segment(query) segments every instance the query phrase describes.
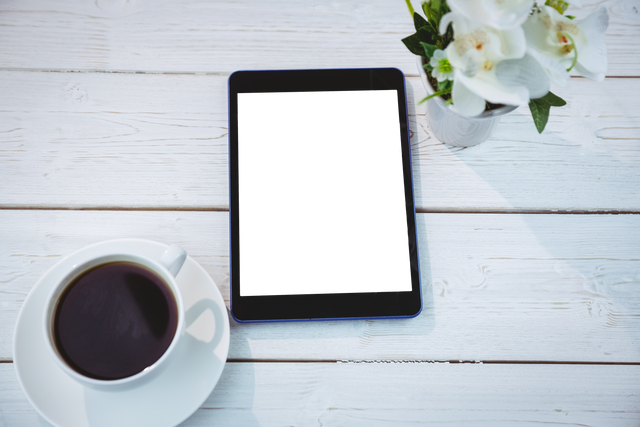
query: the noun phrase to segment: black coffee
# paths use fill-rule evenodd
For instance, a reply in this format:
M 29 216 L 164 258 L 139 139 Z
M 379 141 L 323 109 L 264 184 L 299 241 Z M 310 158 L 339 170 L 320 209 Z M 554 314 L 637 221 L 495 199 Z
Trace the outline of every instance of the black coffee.
M 177 327 L 177 304 L 169 286 L 155 273 L 140 265 L 126 262 L 114 262 L 101 265 L 87 271 L 70 283 L 61 296 L 56 310 L 53 324 L 56 347 L 66 362 L 76 371 L 86 376 L 97 379 L 112 380 L 128 377 L 140 372 L 158 360 L 170 345 Z

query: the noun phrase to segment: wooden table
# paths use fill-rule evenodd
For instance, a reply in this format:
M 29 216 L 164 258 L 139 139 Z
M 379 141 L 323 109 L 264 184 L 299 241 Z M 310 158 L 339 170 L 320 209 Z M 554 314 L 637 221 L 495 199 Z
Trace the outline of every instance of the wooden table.
M 236 69 L 368 67 L 398 66 L 407 77 L 424 310 L 416 319 L 270 324 L 232 324 L 230 356 L 218 386 L 185 426 L 345 425 L 384 426 L 408 424 L 514 426 L 543 425 L 640 426 L 640 63 L 640 4 L 636 1 L 607 1 L 611 17 L 608 33 L 609 71 L 603 83 L 572 77 L 569 87 L 555 90 L 569 105 L 553 110 L 545 133 L 537 134 L 526 106 L 504 117 L 494 137 L 478 146 L 464 149 L 445 146 L 433 137 L 425 122 L 426 105 L 415 105 L 425 94 L 413 57 L 399 40 L 414 31 L 403 1 L 324 1 L 104 0 L 87 1 L 5 0 L 0 9 L 0 427 L 46 425 L 21 392 L 12 362 L 12 336 L 20 307 L 38 278 L 64 256 L 93 242 L 131 236 L 182 245 L 212 276 L 228 304 L 229 288 L 227 125 L 227 76 Z M 598 1 L 583 0 L 584 8 L 573 12 L 580 19 L 597 8 Z

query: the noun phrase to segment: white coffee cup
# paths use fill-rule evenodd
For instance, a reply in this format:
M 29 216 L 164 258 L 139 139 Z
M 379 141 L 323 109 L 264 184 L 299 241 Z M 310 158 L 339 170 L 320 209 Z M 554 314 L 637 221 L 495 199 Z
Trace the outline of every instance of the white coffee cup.
M 170 363 L 173 356 L 185 331 L 184 306 L 181 293 L 175 279 L 186 259 L 187 253 L 177 245 L 171 245 L 162 255 L 158 261 L 135 254 L 121 252 L 86 259 L 75 265 L 67 275 L 54 286 L 46 301 L 43 325 L 46 346 L 50 354 L 64 373 L 82 385 L 96 389 L 118 391 L 137 387 L 156 377 Z M 137 264 L 151 271 L 161 278 L 168 287 L 175 298 L 177 309 L 177 324 L 175 332 L 169 346 L 160 357 L 151 365 L 136 374 L 123 378 L 111 380 L 95 379 L 82 374 L 75 370 L 65 361 L 56 345 L 54 327 L 54 319 L 59 300 L 68 286 L 77 278 L 97 266 L 116 262 L 123 262 Z

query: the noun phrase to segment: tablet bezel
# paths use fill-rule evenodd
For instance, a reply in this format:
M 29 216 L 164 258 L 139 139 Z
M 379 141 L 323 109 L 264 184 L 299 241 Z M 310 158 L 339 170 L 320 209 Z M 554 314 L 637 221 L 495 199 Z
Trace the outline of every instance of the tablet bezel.
M 231 315 L 239 322 L 298 321 L 313 320 L 381 318 L 404 318 L 417 316 L 422 308 L 419 262 L 416 228 L 405 82 L 403 73 L 395 68 L 371 68 L 363 69 L 279 70 L 257 71 L 237 71 L 228 78 L 229 112 L 229 190 Z M 354 91 L 397 90 L 406 211 L 412 288 L 411 291 L 395 292 L 257 296 L 240 296 L 239 222 L 238 151 L 238 110 L 237 93 L 344 91 Z

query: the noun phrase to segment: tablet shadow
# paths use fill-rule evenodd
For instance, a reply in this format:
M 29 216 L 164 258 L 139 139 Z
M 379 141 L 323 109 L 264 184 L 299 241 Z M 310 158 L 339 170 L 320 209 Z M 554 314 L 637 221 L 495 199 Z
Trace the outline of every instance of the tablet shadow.
M 433 331 L 435 324 L 430 259 L 427 243 L 424 219 L 418 216 L 416 225 L 418 234 L 423 308 L 421 313 L 415 318 L 403 319 L 385 319 L 291 322 L 239 323 L 230 319 L 231 335 L 230 359 L 323 360 L 392 359 L 416 360 L 417 350 L 406 343 L 411 342 L 407 337 L 425 337 Z
M 416 215 L 416 230 L 418 237 L 418 245 L 422 294 L 422 311 L 417 317 L 408 319 L 387 319 L 262 323 L 245 324 L 230 320 L 232 344 L 230 350 L 229 359 L 265 359 L 288 360 L 294 359 L 315 360 L 349 360 L 366 358 L 415 360 L 417 350 L 407 345 L 407 337 L 428 336 L 434 329 L 435 323 L 430 258 L 426 235 L 426 227 L 422 215 Z M 410 137 L 417 138 L 415 127 L 415 111 L 411 86 L 407 85 L 407 104 L 410 121 Z M 413 181 L 415 195 L 420 193 L 420 167 L 415 150 L 412 155 Z

